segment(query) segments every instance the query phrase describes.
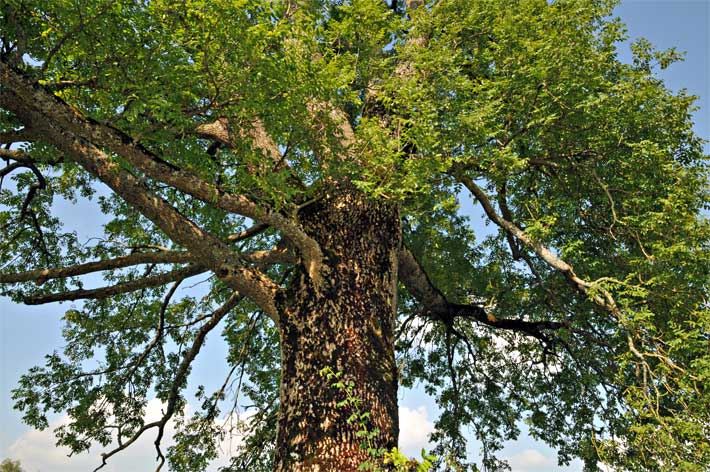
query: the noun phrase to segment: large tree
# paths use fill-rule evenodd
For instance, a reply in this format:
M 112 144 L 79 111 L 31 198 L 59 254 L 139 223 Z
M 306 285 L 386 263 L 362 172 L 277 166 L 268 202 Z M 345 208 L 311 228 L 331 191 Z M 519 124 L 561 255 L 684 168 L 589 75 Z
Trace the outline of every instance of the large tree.
M 175 471 L 201 471 L 217 453 L 223 417 L 236 405 L 235 390 L 254 408 L 244 443 L 232 459 L 232 470 L 355 470 L 398 443 L 397 387 L 421 383 L 443 410 L 433 437 L 441 470 L 478 470 L 466 460 L 466 431 L 482 442 L 482 468 L 504 470 L 495 453 L 526 421 L 531 434 L 557 448 L 563 463 L 579 456 L 591 472 L 602 461 L 623 470 L 705 470 L 710 463 L 710 318 L 708 314 L 709 226 L 700 213 L 708 204 L 702 141 L 691 132 L 692 96 L 669 91 L 653 72 L 678 59 L 674 51 L 657 52 L 645 41 L 635 43 L 633 64 L 620 63 L 615 48 L 626 35 L 608 0 L 454 0 L 391 2 L 380 0 L 3 0 L 0 9 L 0 138 L 2 159 L 0 289 L 19 304 L 77 301 L 64 315 L 66 347 L 23 376 L 13 396 L 28 425 L 44 429 L 50 411 L 67 411 L 71 422 L 56 431 L 58 442 L 78 452 L 102 443 L 104 464 L 143 435 L 154 434 L 159 468 L 166 458 Z M 230 348 L 221 389 L 196 389 L 202 408 L 189 418 L 184 414 L 190 369 L 208 335 L 220 331 Z M 93 198 L 107 219 L 102 237 L 84 242 L 53 213 L 57 202 Z M 457 203 L 471 198 L 495 230 L 478 238 Z M 145 422 L 146 401 L 155 396 L 165 403 L 161 420 Z M 163 452 L 160 445 L 167 422 L 177 420 L 175 444 Z M 101 273 L 106 285 L 84 289 L 86 277 Z M 178 289 L 204 279 L 199 295 Z

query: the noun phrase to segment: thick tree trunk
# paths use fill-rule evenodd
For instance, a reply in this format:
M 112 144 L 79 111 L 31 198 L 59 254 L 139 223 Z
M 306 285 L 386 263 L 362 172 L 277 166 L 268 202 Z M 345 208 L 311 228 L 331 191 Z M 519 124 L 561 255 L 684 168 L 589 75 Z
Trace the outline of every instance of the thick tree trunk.
M 280 326 L 282 361 L 282 373 L 276 459 L 276 471 L 356 471 L 361 463 L 372 460 L 363 446 L 367 440 L 357 436 L 359 430 L 380 431 L 368 442 L 371 447 L 389 449 L 396 446 L 398 434 L 397 377 L 393 344 L 393 334 L 397 284 L 397 253 L 400 243 L 399 213 L 393 206 L 369 200 L 356 191 L 349 189 L 336 191 L 302 210 L 300 217 L 306 230 L 321 246 L 326 258 L 322 285 L 316 289 L 304 273 L 296 277 L 287 297 L 278 303 L 282 314 Z M 346 399 L 346 393 L 319 374 L 326 367 L 342 374 L 342 381 L 353 383 L 352 397 L 361 400 L 360 406 L 337 404 Z M 371 414 L 366 421 L 348 422 L 348 417 L 357 411 Z

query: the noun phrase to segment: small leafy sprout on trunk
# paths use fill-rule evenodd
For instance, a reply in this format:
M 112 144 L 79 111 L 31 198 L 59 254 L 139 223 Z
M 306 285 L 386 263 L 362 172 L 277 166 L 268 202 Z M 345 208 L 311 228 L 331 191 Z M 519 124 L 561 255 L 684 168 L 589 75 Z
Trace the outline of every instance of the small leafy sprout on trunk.
M 347 423 L 356 427 L 356 436 L 361 439 L 360 446 L 365 451 L 371 459 L 360 464 L 358 470 L 362 471 L 381 472 L 388 470 L 392 470 L 396 472 L 428 472 L 432 469 L 437 458 L 422 449 L 421 454 L 422 462 L 408 457 L 396 447 L 389 451 L 374 446 L 375 440 L 380 432 L 378 428 L 371 428 L 371 412 L 363 412 L 361 408 L 362 400 L 354 394 L 354 382 L 343 380 L 343 372 L 335 371 L 329 367 L 325 367 L 319 372 L 330 384 L 334 388 L 342 393 L 344 398 L 336 404 L 337 408 L 350 410 L 350 414 L 347 419 Z

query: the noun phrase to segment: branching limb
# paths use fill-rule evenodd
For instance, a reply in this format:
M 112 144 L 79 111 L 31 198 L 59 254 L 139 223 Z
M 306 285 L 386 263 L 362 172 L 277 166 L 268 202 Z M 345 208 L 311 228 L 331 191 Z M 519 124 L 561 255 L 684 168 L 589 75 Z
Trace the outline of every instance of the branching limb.
M 207 271 L 207 269 L 198 265 L 191 265 L 159 275 L 140 278 L 139 279 L 110 286 L 87 290 L 83 289 L 51 294 L 30 296 L 24 298 L 23 303 L 30 305 L 37 305 L 55 302 L 79 300 L 80 299 L 93 299 L 97 300 L 109 298 L 116 295 L 128 293 L 146 288 L 155 287 L 179 280 L 197 275 Z
M 428 276 L 414 256 L 406 247 L 399 252 L 399 273 L 400 279 L 411 293 L 423 306 L 424 312 L 431 317 L 440 320 L 450 326 L 455 318 L 466 318 L 473 319 L 482 324 L 495 328 L 516 331 L 541 339 L 545 337 L 543 333 L 548 330 L 556 330 L 569 327 L 568 322 L 542 321 L 528 321 L 517 319 L 510 319 L 498 318 L 487 312 L 483 306 L 474 304 L 459 304 L 449 302 L 443 294 L 431 281 Z
M 62 101 L 35 87 L 29 87 L 24 79 L 0 61 L 0 76 L 12 86 L 21 87 L 22 96 L 0 92 L 0 105 L 16 114 L 21 121 L 35 125 L 42 138 L 55 146 L 91 174 L 99 179 L 150 220 L 176 243 L 186 248 L 197 257 L 230 287 L 250 298 L 274 319 L 278 318 L 275 301 L 278 286 L 259 270 L 242 266 L 238 255 L 221 241 L 178 212 L 170 203 L 151 192 L 141 180 L 125 170 L 108 155 L 90 141 L 72 132 L 72 128 L 83 130 L 92 129 L 92 124 L 82 118 Z M 149 161 L 160 168 L 169 166 L 155 161 Z M 130 142 L 129 149 L 140 150 L 140 146 L 135 146 Z M 150 160 L 151 156 L 143 154 L 143 160 Z M 102 134 L 101 128 L 94 134 Z
M 0 190 L 2 187 L 4 177 L 13 171 L 19 168 L 26 168 L 31 170 L 37 179 L 37 181 L 31 184 L 21 206 L 19 214 L 18 224 L 22 223 L 28 215 L 38 236 L 39 245 L 46 262 L 50 260 L 50 255 L 45 240 L 44 234 L 35 211 L 30 206 L 39 191 L 45 189 L 47 185 L 46 179 L 33 162 L 26 154 L 21 151 L 4 149 L 0 149 L 0 157 L 7 159 L 12 159 L 16 162 L 9 164 L 4 168 L 0 170 Z M 4 231 L 8 227 L 10 223 L 8 222 L 0 228 L 0 231 Z
M 158 428 L 158 433 L 154 443 L 158 454 L 159 463 L 157 470 L 161 469 L 166 459 L 161 452 L 160 447 L 165 427 L 174 414 L 179 400 L 179 393 L 184 385 L 192 363 L 200 351 L 208 333 L 217 326 L 222 319 L 241 301 L 242 296 L 235 292 L 225 303 L 213 313 L 209 319 L 198 331 L 190 347 L 185 353 L 178 368 L 169 393 L 165 410 L 160 420 L 145 424 L 127 441 L 107 453 L 102 454 L 102 464 L 93 471 L 96 472 L 106 465 L 109 458 L 125 449 L 139 439 L 145 431 L 154 428 Z
M 194 262 L 196 258 L 188 252 L 170 251 L 161 251 L 146 253 L 137 253 L 101 261 L 97 261 L 66 267 L 47 269 L 38 269 L 24 272 L 0 274 L 0 284 L 15 283 L 33 281 L 40 286 L 48 280 L 89 274 L 101 271 L 118 269 L 143 264 L 161 264 Z M 206 272 L 205 267 L 198 270 L 198 266 L 191 266 L 195 269 L 184 268 L 157 276 L 142 279 L 138 281 L 90 290 L 80 290 L 26 298 L 24 303 L 33 304 L 42 304 L 57 301 L 66 301 L 80 299 L 102 299 L 118 294 L 161 285 L 177 279 L 181 274 L 187 277 Z M 244 262 L 253 264 L 258 267 L 267 267 L 274 264 L 285 263 L 293 263 L 297 260 L 287 248 L 278 247 L 272 250 L 258 251 L 241 254 L 240 257 Z M 143 280 L 147 284 L 140 284 Z
M 86 118 L 62 100 L 41 87 L 36 86 L 5 63 L 0 62 L 0 76 L 12 95 L 3 100 L 0 94 L 0 104 L 15 113 L 25 123 L 41 124 L 42 137 L 69 154 L 84 168 L 101 179 L 115 191 L 164 229 L 155 219 L 154 211 L 152 216 L 146 213 L 145 202 L 138 203 L 129 199 L 126 190 L 119 191 L 114 183 L 116 174 L 128 174 L 110 161 L 101 148 L 106 148 L 119 155 L 146 176 L 172 186 L 178 190 L 224 210 L 242 215 L 275 228 L 291 241 L 301 254 L 308 272 L 315 282 L 319 282 L 323 255 L 317 242 L 305 233 L 297 222 L 281 214 L 262 207 L 244 195 L 228 193 L 192 173 L 181 169 L 165 161 L 136 142 L 129 136 L 117 129 Z M 102 161 L 104 170 L 97 166 L 98 160 Z M 94 162 L 89 162 L 85 157 L 92 156 Z M 108 178 L 106 171 L 110 171 L 112 179 Z M 130 177 L 136 185 L 135 177 Z
M 136 253 L 112 259 L 97 261 L 60 268 L 48 268 L 16 273 L 0 273 L 0 283 L 17 283 L 33 281 L 40 286 L 48 280 L 83 275 L 101 271 L 118 269 L 142 264 L 185 263 L 194 261 L 194 256 L 187 252 L 169 251 L 159 251 L 161 252 Z
M 456 178 L 472 193 L 482 206 L 488 218 L 495 224 L 514 237 L 523 244 L 531 249 L 550 266 L 560 272 L 570 284 L 582 293 L 592 299 L 596 304 L 610 312 L 616 318 L 620 318 L 620 312 L 610 293 L 605 290 L 600 290 L 602 295 L 592 294 L 592 284 L 578 277 L 571 266 L 552 252 L 549 248 L 534 240 L 511 221 L 504 218 L 497 213 L 486 193 L 469 177 L 460 172 L 455 172 Z

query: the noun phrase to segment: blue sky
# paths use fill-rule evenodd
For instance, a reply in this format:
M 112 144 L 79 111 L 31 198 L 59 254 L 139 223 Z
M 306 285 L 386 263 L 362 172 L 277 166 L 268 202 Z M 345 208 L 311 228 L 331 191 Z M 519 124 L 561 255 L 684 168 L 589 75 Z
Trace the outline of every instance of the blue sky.
M 55 449 L 50 431 L 32 431 L 21 423 L 19 413 L 11 409 L 10 392 L 21 374 L 34 365 L 42 364 L 44 355 L 62 347 L 61 316 L 70 305 L 54 305 L 35 307 L 17 306 L 0 297 L 0 460 L 6 457 L 20 459 L 28 472 L 69 471 L 90 470 L 98 464 L 99 449 L 93 449 L 91 455 L 67 459 L 66 451 Z M 667 0 L 625 0 L 614 12 L 625 21 L 631 38 L 646 37 L 660 49 L 674 46 L 687 53 L 685 62 L 672 66 L 660 74 L 672 90 L 686 89 L 698 97 L 699 110 L 694 115 L 696 132 L 705 139 L 710 139 L 710 0 L 679 1 Z M 426 446 L 426 436 L 431 430 L 437 411 L 434 403 L 419 390 L 400 393 L 400 413 L 402 424 L 401 446 L 414 455 L 418 449 Z M 574 463 L 567 467 L 557 467 L 555 452 L 526 436 L 507 446 L 503 454 L 509 459 L 514 472 L 528 472 L 581 471 L 580 463 Z M 199 358 L 190 382 L 211 385 L 223 376 L 224 345 L 213 335 Z M 83 203 L 70 207 L 60 205 L 57 209 L 68 228 L 74 228 L 85 238 L 95 235 L 102 222 L 97 206 L 92 203 Z M 117 458 L 107 470 L 152 470 L 153 454 L 148 440 Z M 629 61 L 628 47 L 621 47 L 621 60 Z M 479 211 L 467 206 L 463 209 L 478 220 Z M 159 405 L 153 402 L 148 409 L 155 415 L 159 410 Z M 474 223 L 476 229 L 484 230 L 479 220 Z M 476 444 L 471 449 L 475 454 Z

